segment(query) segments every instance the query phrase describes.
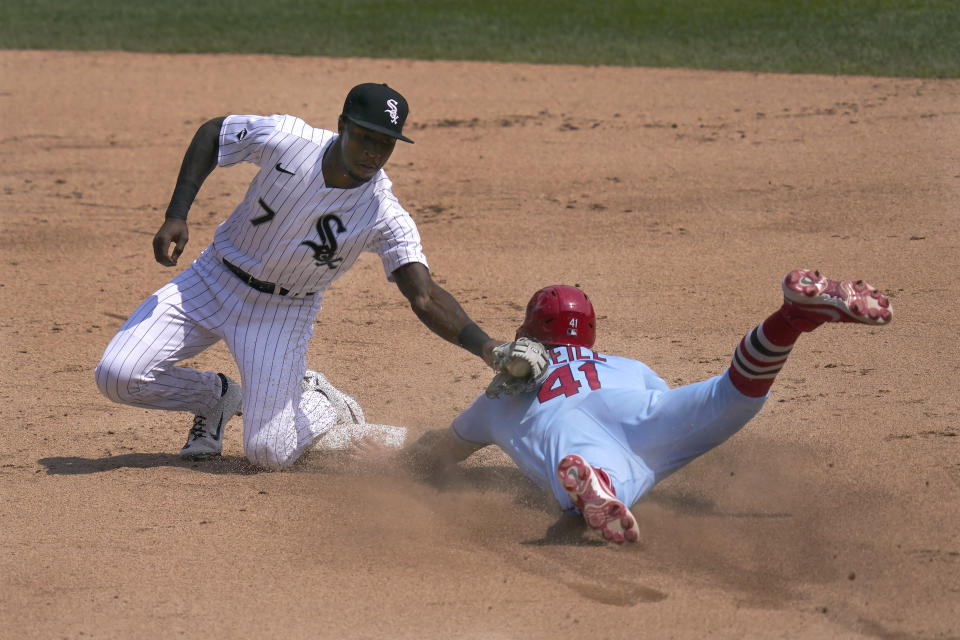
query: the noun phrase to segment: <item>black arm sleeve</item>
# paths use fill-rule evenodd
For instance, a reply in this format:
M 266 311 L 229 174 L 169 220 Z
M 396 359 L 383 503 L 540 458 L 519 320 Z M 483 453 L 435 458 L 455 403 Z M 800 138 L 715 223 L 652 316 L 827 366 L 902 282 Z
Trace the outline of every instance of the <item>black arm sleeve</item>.
M 479 326 L 470 321 L 460 332 L 458 336 L 458 344 L 465 349 L 474 354 L 482 357 L 483 346 L 490 338 Z
M 219 135 L 225 116 L 209 120 L 198 129 L 185 153 L 174 191 L 167 209 L 165 217 L 186 220 L 188 212 L 202 184 L 217 165 L 219 146 Z

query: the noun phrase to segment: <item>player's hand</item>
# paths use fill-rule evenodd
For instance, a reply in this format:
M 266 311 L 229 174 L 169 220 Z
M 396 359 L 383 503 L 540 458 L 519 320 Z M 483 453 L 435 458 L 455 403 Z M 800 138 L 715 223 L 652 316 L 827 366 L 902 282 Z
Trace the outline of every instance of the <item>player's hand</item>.
M 372 435 L 354 438 L 345 452 L 351 462 L 352 468 L 362 473 L 377 475 L 391 475 L 403 470 L 404 466 L 401 461 L 401 450 L 386 444 L 381 440 Z
M 165 266 L 175 266 L 187 243 L 189 235 L 186 221 L 174 218 L 167 218 L 153 239 L 153 247 L 156 261 Z M 171 243 L 175 245 L 172 252 L 169 253 Z
M 379 439 L 371 435 L 353 440 L 348 451 L 348 456 L 356 462 L 372 466 L 381 466 L 387 463 L 389 459 L 397 454 L 397 448 L 389 446 Z
M 496 370 L 497 362 L 497 357 L 494 349 L 502 343 L 492 339 L 486 342 L 482 348 L 482 352 L 481 356 L 485 363 L 491 368 Z

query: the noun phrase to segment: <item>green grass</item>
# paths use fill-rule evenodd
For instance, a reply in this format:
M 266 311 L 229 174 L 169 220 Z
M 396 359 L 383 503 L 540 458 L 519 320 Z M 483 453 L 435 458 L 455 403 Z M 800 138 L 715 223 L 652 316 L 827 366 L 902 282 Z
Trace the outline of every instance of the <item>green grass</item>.
M 510 2 L 499 0 L 260 0 L 6 0 L 0 4 L 0 49 L 122 50 L 144 52 L 221 52 L 502 61 L 854 74 L 925 77 L 960 77 L 960 0 L 533 0 Z

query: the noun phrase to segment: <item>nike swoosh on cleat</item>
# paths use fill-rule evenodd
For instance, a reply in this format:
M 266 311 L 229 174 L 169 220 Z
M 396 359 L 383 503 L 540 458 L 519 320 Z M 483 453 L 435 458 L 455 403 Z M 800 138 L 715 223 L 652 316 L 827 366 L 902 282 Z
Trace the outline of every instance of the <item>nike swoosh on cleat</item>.
M 280 162 L 279 162 L 275 165 L 275 169 L 280 172 L 283 173 L 291 175 L 295 175 L 295 172 L 289 170 L 284 168 Z

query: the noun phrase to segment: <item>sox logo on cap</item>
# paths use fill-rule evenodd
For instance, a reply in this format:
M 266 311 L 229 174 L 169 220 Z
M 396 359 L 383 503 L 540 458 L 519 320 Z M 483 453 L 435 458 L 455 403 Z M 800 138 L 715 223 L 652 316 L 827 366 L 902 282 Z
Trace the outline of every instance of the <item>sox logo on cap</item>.
M 385 111 L 390 117 L 392 123 L 397 125 L 398 119 L 398 112 L 397 101 L 393 99 L 388 99 L 386 105 L 387 103 L 387 108 Z

